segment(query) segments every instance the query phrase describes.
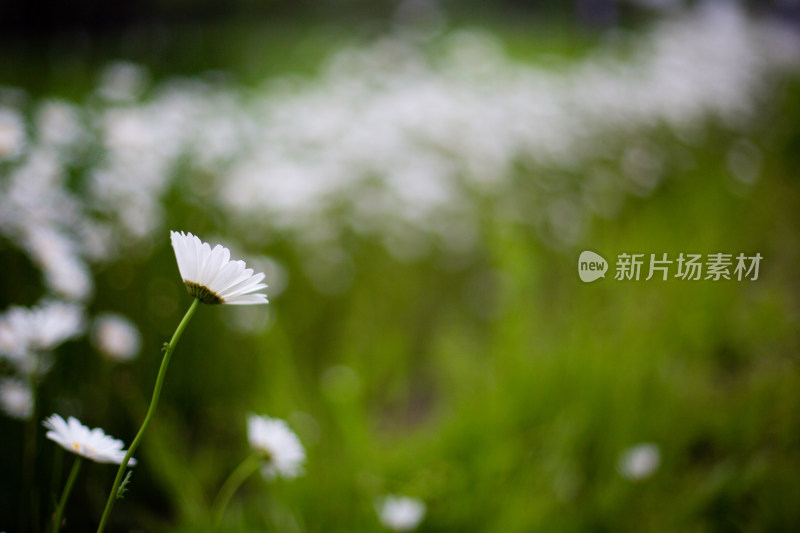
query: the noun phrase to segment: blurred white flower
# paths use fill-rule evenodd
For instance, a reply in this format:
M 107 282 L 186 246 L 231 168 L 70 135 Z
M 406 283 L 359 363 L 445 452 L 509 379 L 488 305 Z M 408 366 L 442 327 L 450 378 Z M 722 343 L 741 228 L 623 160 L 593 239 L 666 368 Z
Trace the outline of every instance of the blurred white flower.
M 266 284 L 260 283 L 266 276 L 262 273 L 254 274 L 252 269 L 246 268 L 245 262 L 240 260 L 230 261 L 230 250 L 218 244 L 212 250 L 209 244 L 203 242 L 191 233 L 186 234 L 171 231 L 171 240 L 180 273 L 189 293 L 205 304 L 224 304 L 243 305 L 268 303 L 267 296 L 256 291 L 266 288 Z
M 0 357 L 6 357 L 13 360 L 23 356 L 27 348 L 27 344 L 25 338 L 23 328 L 18 325 L 19 320 L 19 316 L 22 312 L 17 310 L 21 308 L 12 307 L 4 315 L 0 316 Z
M 643 480 L 649 477 L 659 468 L 661 459 L 660 449 L 656 444 L 650 443 L 642 443 L 625 450 L 619 458 L 617 465 L 617 469 L 620 474 L 627 479 L 633 481 Z
M 44 421 L 43 425 L 49 430 L 46 434 L 47 438 L 57 443 L 65 449 L 71 452 L 99 463 L 121 463 L 126 453 L 123 442 L 105 434 L 101 428 L 89 429 L 72 416 L 66 421 L 59 415 L 53 414 Z M 135 459 L 131 458 L 128 465 L 136 465 Z
M 111 64 L 101 77 L 96 97 L 82 107 L 51 99 L 39 104 L 30 140 L 21 104 L 3 97 L 0 107 L 0 162 L 19 160 L 0 184 L 0 232 L 26 252 L 42 272 L 48 290 L 68 299 L 86 300 L 93 290 L 89 262 L 109 259 L 131 240 L 145 240 L 163 225 L 164 197 L 174 186 L 210 202 L 232 223 L 253 232 L 253 238 L 267 239 L 280 232 L 299 245 L 314 285 L 333 293 L 347 289 L 353 273 L 348 256 L 319 258 L 320 235 L 331 246 L 348 230 L 378 238 L 396 257 L 411 261 L 438 249 L 459 254 L 476 246 L 482 199 L 538 228 L 547 244 L 562 246 L 581 238 L 595 214 L 614 214 L 628 193 L 650 194 L 672 173 L 673 157 L 638 142 L 663 125 L 686 143 L 699 143 L 710 116 L 735 129 L 748 125 L 782 70 L 797 68 L 800 46 L 775 24 L 750 17 L 736 2 L 701 2 L 699 7 L 658 22 L 651 30 L 599 48 L 578 61 L 565 60 L 560 67 L 517 62 L 504 51 L 501 40 L 487 32 L 459 31 L 446 35 L 431 50 L 403 31 L 370 44 L 337 51 L 313 81 L 283 77 L 256 91 L 196 78 L 164 83 L 141 100 L 150 80 L 146 69 L 126 62 Z M 728 157 L 735 179 L 752 184 L 759 172 L 760 152 L 740 144 Z M 537 194 L 524 213 L 504 206 L 516 194 L 519 165 L 528 169 Z M 401 1 L 398 18 L 435 15 L 435 1 Z M 80 165 L 83 181 L 70 191 L 74 159 L 86 153 L 71 147 L 90 140 L 92 156 Z M 577 188 L 553 182 L 574 175 L 587 175 Z M 264 303 L 266 297 L 248 294 L 227 303 Z M 677 5 L 678 0 L 639 0 L 650 5 Z M 199 179 L 181 179 L 183 165 Z M 593 168 L 608 177 L 591 178 Z
M 40 226 L 31 224 L 27 230 L 25 242 L 31 257 L 44 273 L 46 285 L 53 291 L 66 298 L 77 300 L 84 300 L 93 292 L 93 281 L 89 273 L 87 265 L 78 254 L 77 246 L 69 239 L 60 232 L 49 226 Z
M 16 111 L 9 108 L 0 108 L 0 161 L 16 158 L 23 152 L 25 147 L 27 138 L 24 121 L 21 115 Z
M 698 142 L 710 116 L 734 128 L 746 125 L 777 78 L 771 74 L 798 65 L 797 41 L 780 37 L 777 25 L 752 18 L 734 2 L 701 2 L 709 5 L 677 14 L 621 45 L 611 43 L 559 68 L 515 61 L 503 50 L 502 41 L 487 32 L 457 31 L 444 36 L 432 51 L 420 46 L 414 35 L 402 31 L 368 45 L 338 50 L 313 81 L 281 77 L 257 92 L 197 78 L 165 83 L 140 100 L 149 82 L 147 70 L 129 63 L 112 63 L 102 75 L 95 98 L 83 108 L 52 99 L 39 104 L 31 141 L 17 104 L 0 105 L 0 161 L 25 154 L 7 182 L 0 184 L 0 230 L 32 256 L 51 290 L 67 298 L 84 299 L 92 291 L 87 260 L 103 260 L 95 250 L 113 252 L 104 244 L 146 239 L 162 226 L 165 194 L 175 185 L 214 203 L 229 220 L 265 239 L 282 230 L 304 250 L 315 250 L 321 227 L 332 244 L 348 229 L 379 238 L 395 256 L 411 261 L 437 249 L 459 252 L 475 247 L 477 232 L 468 226 L 479 218 L 475 193 L 498 201 L 499 208 L 515 191 L 518 164 L 546 172 L 532 172 L 530 180 L 544 180 L 543 192 L 521 216 L 541 231 L 547 244 L 562 245 L 578 240 L 596 213 L 615 212 L 627 193 L 649 194 L 671 173 L 671 155 L 652 150 L 630 149 L 662 123 L 684 141 Z M 75 139 L 95 142 L 79 199 L 65 185 L 75 150 L 53 149 L 73 144 Z M 321 291 L 347 290 L 348 260 L 319 263 L 317 254 L 305 262 L 316 285 L 318 272 L 333 273 L 338 286 L 323 282 Z M 750 184 L 758 175 L 758 152 L 736 149 L 729 159 L 735 178 Z M 411 0 L 399 3 L 398 19 L 436 16 L 435 1 Z M 611 177 L 593 185 L 590 171 L 579 189 L 548 182 L 595 166 Z M 114 235 L 88 243 L 81 232 L 96 221 Z M 181 180 L 173 170 L 188 163 L 199 179 Z M 37 241 L 54 241 L 52 232 L 73 243 L 42 246 Z M 650 5 L 677 5 L 677 0 L 639 0 Z M 33 238 L 29 227 L 44 228 L 52 234 Z
M 11 170 L 7 180 L 0 180 L 0 231 L 26 253 L 43 274 L 45 284 L 49 290 L 63 297 L 76 300 L 85 300 L 93 291 L 93 282 L 86 262 L 82 254 L 91 245 L 85 238 L 86 228 L 106 224 L 101 221 L 93 221 L 83 200 L 67 188 L 66 181 L 68 174 L 66 163 L 56 149 L 38 145 L 29 152 L 22 163 Z
M 119 61 L 111 64 L 107 67 L 102 74 L 98 91 L 101 96 L 113 102 L 129 102 L 138 98 L 147 86 L 149 79 L 149 72 L 145 67 L 128 62 Z
M 283 420 L 250 414 L 247 421 L 249 443 L 253 449 L 263 454 L 266 462 L 262 468 L 262 475 L 267 479 L 273 479 L 278 476 L 291 479 L 303 474 L 303 463 L 305 459 L 305 450 L 296 435 Z
M 42 104 L 36 112 L 35 121 L 38 138 L 44 144 L 57 147 L 66 147 L 77 142 L 84 133 L 77 110 L 72 105 L 62 101 L 52 100 Z
M 381 523 L 386 527 L 395 531 L 410 531 L 416 528 L 420 524 L 424 517 L 426 512 L 426 507 L 423 501 L 412 497 L 389 495 L 382 499 L 377 506 L 377 510 Z
M 30 418 L 33 412 L 34 402 L 33 394 L 29 386 L 25 382 L 15 379 L 3 379 L 0 383 L 0 408 L 8 415 L 19 419 L 26 420 Z
M 130 320 L 121 315 L 113 313 L 103 313 L 95 318 L 92 330 L 92 341 L 99 351 L 111 359 L 118 361 L 127 361 L 138 355 L 141 343 L 140 333 Z
M 24 359 L 39 352 L 48 351 L 53 349 L 63 342 L 84 332 L 85 325 L 83 308 L 78 305 L 56 301 L 47 301 L 33 308 L 28 308 L 17 306 L 12 307 L 0 316 L 0 354 L 24 366 Z

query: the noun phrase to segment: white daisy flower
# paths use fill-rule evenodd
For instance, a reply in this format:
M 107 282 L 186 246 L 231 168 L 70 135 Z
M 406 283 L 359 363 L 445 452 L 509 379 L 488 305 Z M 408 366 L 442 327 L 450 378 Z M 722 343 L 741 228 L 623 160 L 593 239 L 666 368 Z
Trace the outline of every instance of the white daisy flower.
M 34 263 L 41 269 L 46 285 L 54 292 L 67 299 L 78 300 L 86 300 L 93 290 L 93 281 L 87 264 L 80 256 L 78 244 L 58 230 L 50 226 L 34 224 L 26 228 L 24 237 L 25 247 Z
M 305 459 L 305 451 L 297 436 L 291 430 L 285 421 L 252 414 L 248 416 L 248 439 L 252 448 L 265 456 L 266 461 L 262 469 L 263 476 L 267 479 L 273 479 L 278 476 L 291 479 L 303 474 L 303 463 Z
M 267 296 L 256 291 L 266 288 L 266 284 L 260 283 L 266 276 L 262 273 L 254 274 L 252 269 L 246 268 L 245 262 L 240 260 L 230 261 L 230 250 L 218 244 L 212 249 L 208 243 L 203 242 L 193 234 L 171 231 L 171 240 L 180 273 L 190 295 L 207 304 L 225 304 L 242 305 L 268 303 Z
M 21 154 L 24 150 L 27 140 L 24 121 L 21 115 L 13 109 L 2 107 L 0 110 L 0 161 L 15 158 Z
M 424 518 L 426 510 L 425 503 L 418 499 L 402 496 L 389 495 L 384 498 L 377 507 L 379 518 L 382 524 L 386 527 L 395 531 L 410 531 L 416 528 Z
M 109 358 L 116 361 L 127 361 L 133 358 L 138 354 L 141 343 L 141 337 L 137 328 L 124 316 L 113 313 L 103 313 L 95 319 L 92 331 L 92 342 L 101 352 Z
M 147 69 L 139 65 L 123 61 L 119 61 L 113 63 L 106 67 L 101 76 L 100 85 L 97 90 L 102 97 L 112 102 L 122 103 L 135 101 L 145 90 L 149 81 L 150 75 Z
M 63 342 L 82 333 L 84 329 L 84 312 L 80 306 L 51 300 L 33 308 L 14 306 L 0 317 L 0 355 L 4 355 L 17 364 L 22 371 L 28 371 L 31 363 L 30 359 L 37 353 L 50 351 Z
M 633 481 L 637 481 L 645 479 L 651 476 L 660 466 L 661 456 L 659 448 L 656 444 L 650 443 L 642 443 L 627 449 L 622 453 L 618 461 L 617 469 L 620 474 L 627 479 Z
M 34 399 L 32 391 L 29 385 L 22 381 L 15 379 L 5 379 L 0 382 L 0 408 L 9 416 L 23 420 L 28 420 L 33 413 Z
M 41 104 L 36 113 L 35 122 L 38 136 L 44 145 L 59 147 L 68 147 L 81 138 L 84 132 L 77 109 L 72 105 L 62 101 L 50 100 Z
M 49 430 L 45 436 L 62 446 L 66 450 L 99 463 L 110 463 L 121 464 L 126 452 L 123 442 L 105 434 L 103 430 L 99 428 L 89 429 L 73 417 L 69 417 L 67 421 L 57 414 L 53 414 L 42 423 Z M 136 464 L 135 459 L 131 458 L 128 464 L 132 466 Z

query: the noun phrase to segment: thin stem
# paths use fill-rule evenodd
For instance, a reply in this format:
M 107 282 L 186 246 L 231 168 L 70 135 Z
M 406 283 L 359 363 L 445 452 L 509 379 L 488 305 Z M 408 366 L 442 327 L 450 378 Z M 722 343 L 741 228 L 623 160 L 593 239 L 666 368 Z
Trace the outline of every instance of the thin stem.
M 259 453 L 255 453 L 248 457 L 231 473 L 222 486 L 214 502 L 212 509 L 213 522 L 216 528 L 220 524 L 226 508 L 232 497 L 244 481 L 260 467 L 264 461 L 263 455 Z
M 195 298 L 174 333 L 172 338 L 165 348 L 161 366 L 157 377 L 151 402 L 143 422 L 120 465 L 98 528 L 96 533 L 101 533 L 105 527 L 117 497 L 119 488 L 129 461 L 139 444 L 147 427 L 156 409 L 170 359 L 177 343 L 199 304 L 199 300 Z
M 58 492 L 58 488 L 61 482 L 62 477 L 61 475 L 64 459 L 64 449 L 60 446 L 53 446 L 53 459 L 51 471 L 51 482 L 50 493 L 53 499 Z
M 38 417 L 38 386 L 37 379 L 40 354 L 33 354 L 34 365 L 27 377 L 28 384 L 32 397 L 32 408 L 30 416 L 25 424 L 24 437 L 22 471 L 22 486 L 21 497 L 23 503 L 20 507 L 20 530 L 28 529 L 28 520 L 29 512 L 32 519 L 32 530 L 38 530 L 38 494 L 34 483 L 35 475 L 35 464 L 37 441 Z
M 53 528 L 53 533 L 58 533 L 60 529 L 62 520 L 63 511 L 72 488 L 76 479 L 82 463 L 81 457 L 79 455 L 75 460 L 72 467 L 54 515 Z

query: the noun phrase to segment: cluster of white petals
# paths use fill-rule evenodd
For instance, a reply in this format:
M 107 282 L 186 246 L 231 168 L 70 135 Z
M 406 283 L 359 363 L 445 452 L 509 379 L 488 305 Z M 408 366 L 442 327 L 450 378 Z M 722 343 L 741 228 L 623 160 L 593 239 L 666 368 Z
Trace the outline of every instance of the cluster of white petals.
M 95 318 L 92 329 L 92 342 L 99 351 L 110 359 L 118 361 L 127 361 L 137 356 L 141 345 L 141 335 L 133 323 L 124 316 L 114 313 L 102 313 Z
M 13 159 L 20 155 L 23 151 L 26 141 L 25 123 L 21 114 L 15 110 L 7 108 L 0 107 L 0 161 L 7 159 Z
M 653 475 L 660 465 L 661 459 L 661 453 L 659 447 L 653 443 L 642 443 L 627 449 L 620 455 L 617 466 L 618 472 L 627 479 L 633 481 L 637 481 L 645 479 Z
M 53 349 L 65 341 L 81 334 L 85 328 L 84 310 L 80 305 L 56 301 L 47 301 L 33 308 L 13 306 L 0 316 L 0 356 L 4 356 L 19 365 L 25 365 L 25 359 Z
M 213 248 L 192 234 L 172 231 L 171 240 L 180 273 L 190 294 L 206 304 L 220 304 L 243 305 L 268 303 L 266 295 L 257 291 L 266 288 L 266 284 L 261 283 L 265 276 L 263 273 L 256 273 L 247 267 L 244 261 L 230 259 L 230 250 L 218 244 Z
M 34 398 L 33 393 L 29 385 L 22 380 L 10 378 L 7 378 L 0 381 L 0 409 L 13 418 L 24 420 L 28 420 L 32 415 L 34 406 Z
M 36 111 L 34 120 L 36 128 L 37 137 L 43 146 L 50 147 L 60 150 L 74 147 L 85 135 L 80 120 L 79 109 L 73 105 L 62 101 L 54 100 L 49 100 L 42 103 L 41 107 Z M 62 152 L 58 155 L 65 158 L 70 158 L 70 152 Z
M 123 442 L 105 434 L 101 428 L 90 429 L 82 424 L 75 417 L 69 417 L 67 421 L 57 414 L 53 414 L 44 421 L 43 425 L 48 429 L 46 437 L 71 452 L 99 463 L 110 463 L 121 464 L 126 452 Z M 136 465 L 135 459 L 131 458 L 128 465 Z
M 85 329 L 85 312 L 81 305 L 59 301 L 50 301 L 46 300 L 31 308 L 19 306 L 12 306 L 0 315 L 0 361 L 6 360 L 14 375 L 0 381 L 0 410 L 11 417 L 26 420 L 32 416 L 36 401 L 35 392 L 32 388 L 40 377 L 46 374 L 52 363 L 52 352 L 64 342 L 82 334 Z
M 474 247 L 479 235 L 476 212 L 488 197 L 499 208 L 510 202 L 522 165 L 536 193 L 525 199 L 525 209 L 497 210 L 533 223 L 547 245 L 569 245 L 583 236 L 593 216 L 614 216 L 628 194 L 650 195 L 675 165 L 692 165 L 684 146 L 700 143 L 710 117 L 743 134 L 780 72 L 797 66 L 799 45 L 773 21 L 754 20 L 734 3 L 702 2 L 697 8 L 675 13 L 641 34 L 625 33 L 559 69 L 512 60 L 495 37 L 484 31 L 455 31 L 427 43 L 402 33 L 333 53 L 314 78 L 269 80 L 257 92 L 226 84 L 184 79 L 149 88 L 149 74 L 142 66 L 115 62 L 103 73 L 91 106 L 51 100 L 33 104 L 33 124 L 26 127 L 22 104 L 0 104 L 0 162 L 9 179 L 0 180 L 0 232 L 26 253 L 43 273 L 47 288 L 60 297 L 85 302 L 94 289 L 89 264 L 113 259 L 127 243 L 134 244 L 162 230 L 165 194 L 176 184 L 175 166 L 187 164 L 203 178 L 177 184 L 258 238 L 270 239 L 278 228 L 300 245 L 311 281 L 323 290 L 345 282 L 349 256 L 337 248 L 337 239 L 348 232 L 377 236 L 394 255 L 414 259 L 439 246 L 457 253 Z M 734 177 L 750 185 L 759 177 L 763 151 L 745 139 L 726 148 Z M 80 199 L 66 184 L 78 163 Z M 666 146 L 650 134 L 667 131 L 679 140 Z M 238 303 L 259 303 L 249 296 Z
M 248 439 L 251 447 L 265 456 L 265 462 L 262 468 L 262 475 L 267 479 L 272 479 L 279 476 L 287 479 L 291 479 L 303 474 L 303 464 L 305 460 L 305 451 L 301 443 L 296 435 L 283 420 L 250 414 L 247 421 Z
M 382 524 L 389 529 L 396 531 L 410 531 L 416 529 L 424 518 L 426 511 L 426 507 L 423 501 L 418 499 L 405 496 L 388 495 L 380 500 L 377 505 L 378 516 Z

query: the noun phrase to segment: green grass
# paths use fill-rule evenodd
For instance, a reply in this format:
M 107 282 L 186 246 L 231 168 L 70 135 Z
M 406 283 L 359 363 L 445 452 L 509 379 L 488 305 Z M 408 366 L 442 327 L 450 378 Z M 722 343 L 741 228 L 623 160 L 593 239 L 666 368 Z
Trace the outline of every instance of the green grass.
M 356 271 L 351 290 L 335 298 L 316 293 L 288 253 L 292 283 L 270 306 L 276 320 L 270 330 L 251 339 L 237 339 L 220 326 L 227 309 L 202 309 L 175 356 L 157 428 L 143 443 L 143 463 L 155 463 L 134 480 L 131 505 L 151 506 L 136 497 L 136 485 L 152 484 L 190 531 L 205 520 L 204 508 L 227 473 L 245 455 L 244 412 L 255 411 L 290 418 L 308 446 L 308 474 L 301 480 L 269 486 L 256 478 L 247 484 L 231 509 L 231 532 L 269 525 L 278 530 L 323 531 L 380 530 L 371 507 L 373 498 L 385 492 L 412 493 L 430 502 L 426 531 L 696 531 L 793 529 L 800 519 L 790 503 L 797 494 L 797 382 L 797 293 L 786 288 L 792 272 L 784 243 L 797 242 L 798 228 L 777 223 L 780 213 L 791 212 L 798 199 L 794 186 L 777 175 L 767 175 L 744 197 L 728 191 L 729 179 L 716 156 L 709 153 L 696 175 L 669 179 L 653 198 L 629 200 L 618 219 L 597 222 L 577 249 L 559 253 L 543 248 L 533 229 L 499 220 L 488 225 L 481 247 L 460 271 L 444 269 L 439 256 L 413 264 L 398 263 L 376 245 L 359 241 L 350 247 Z M 575 273 L 576 252 L 586 244 L 610 258 L 623 251 L 761 251 L 765 258 L 757 282 L 616 281 L 610 278 L 585 286 Z M 616 473 L 617 456 L 626 448 L 644 440 L 660 444 L 664 463 L 652 479 L 633 484 Z M 162 246 L 133 286 L 167 269 L 171 251 Z M 135 368 L 115 372 L 138 374 L 140 391 L 148 390 L 147 354 Z

